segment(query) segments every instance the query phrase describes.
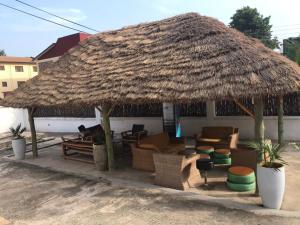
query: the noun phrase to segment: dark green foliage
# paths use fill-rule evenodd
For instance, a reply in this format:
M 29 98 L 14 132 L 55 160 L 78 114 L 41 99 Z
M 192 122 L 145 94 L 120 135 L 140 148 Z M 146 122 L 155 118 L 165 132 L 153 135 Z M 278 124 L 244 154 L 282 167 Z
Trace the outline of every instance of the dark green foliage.
M 272 30 L 271 32 L 272 25 L 270 25 L 270 16 L 266 17 L 265 17 L 258 12 L 256 8 L 252 8 L 248 6 L 237 10 L 235 14 L 231 17 L 230 27 L 234 28 L 242 32 L 248 36 L 250 36 L 259 39 L 268 47 L 272 49 L 278 48 L 279 46 L 279 42 L 277 38 L 276 37 L 272 37 Z
M 0 49 L 0 56 L 6 56 L 6 54 L 4 50 L 2 49 Z
M 280 144 L 273 144 L 267 141 L 263 140 L 261 143 L 257 142 L 255 142 L 249 143 L 249 147 L 255 149 L 255 150 L 260 152 L 263 156 L 263 165 L 264 167 L 275 168 L 275 169 L 278 168 L 278 162 L 281 164 L 285 165 L 288 163 L 281 157 L 282 149 L 282 148 Z
M 294 144 L 295 148 L 299 151 L 300 151 L 300 144 Z
M 11 127 L 9 128 L 12 135 L 14 139 L 19 139 L 23 138 L 22 134 L 26 129 L 25 127 L 21 128 L 21 124 L 18 124 L 16 128 Z
M 290 59 L 298 63 L 299 66 L 300 64 L 300 36 L 296 38 L 290 38 L 283 40 L 283 54 L 287 56 Z

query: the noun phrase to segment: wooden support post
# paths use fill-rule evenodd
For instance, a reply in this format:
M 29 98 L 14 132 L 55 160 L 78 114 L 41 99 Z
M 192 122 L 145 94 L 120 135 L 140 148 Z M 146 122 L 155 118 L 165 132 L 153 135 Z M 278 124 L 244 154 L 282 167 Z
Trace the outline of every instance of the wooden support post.
M 263 113 L 263 99 L 261 98 L 255 98 L 254 101 L 255 120 L 255 140 L 261 144 L 264 139 L 264 130 Z
M 34 120 L 34 114 L 35 108 L 28 108 L 28 117 L 31 133 L 32 149 L 32 153 L 34 158 L 38 157 L 38 152 L 37 143 L 36 132 Z
M 283 113 L 284 115 L 283 108 L 283 98 L 282 96 L 278 96 L 277 99 L 277 105 L 278 121 L 278 143 L 279 145 L 283 145 L 284 141 L 283 135 L 284 131 L 283 124 Z
M 236 99 L 234 99 L 234 102 L 245 112 L 254 119 L 255 117 L 253 113 L 254 112 L 252 112 L 248 109 L 246 109 L 248 108 L 241 103 L 241 102 Z
M 261 146 L 264 140 L 264 130 L 263 113 L 263 99 L 260 97 L 254 99 L 254 103 L 255 119 L 255 141 L 261 144 Z M 259 155 L 259 157 L 258 161 L 262 161 L 263 157 L 263 155 Z
M 106 147 L 108 158 L 108 167 L 109 171 L 112 171 L 114 168 L 114 159 L 113 146 L 112 141 L 110 124 L 109 113 L 111 109 L 112 106 L 108 104 L 102 104 L 101 108 L 103 123 L 103 127 L 105 132 L 106 142 Z

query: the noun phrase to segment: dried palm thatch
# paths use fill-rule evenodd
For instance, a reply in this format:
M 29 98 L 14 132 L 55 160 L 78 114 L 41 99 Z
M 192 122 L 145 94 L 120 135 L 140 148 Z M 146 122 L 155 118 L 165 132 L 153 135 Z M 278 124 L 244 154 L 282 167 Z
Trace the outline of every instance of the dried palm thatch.
M 56 63 L 48 64 L 37 77 L 33 78 L 0 103 L 5 106 L 20 107 L 43 106 L 72 104 L 77 105 L 98 105 L 111 102 L 118 103 L 169 102 L 187 102 L 213 99 L 236 98 L 265 95 L 279 95 L 299 91 L 300 85 L 300 69 L 295 63 L 267 48 L 258 40 L 250 38 L 212 18 L 203 16 L 196 13 L 189 13 L 159 21 L 126 27 L 119 30 L 99 33 L 85 40 L 75 47 L 71 49 Z

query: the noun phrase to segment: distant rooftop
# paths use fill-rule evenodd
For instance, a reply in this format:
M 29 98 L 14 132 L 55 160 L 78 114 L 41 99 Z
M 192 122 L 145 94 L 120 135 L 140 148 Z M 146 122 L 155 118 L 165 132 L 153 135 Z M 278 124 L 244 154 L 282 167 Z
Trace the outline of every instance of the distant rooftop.
M 21 57 L 5 56 L 0 56 L 0 63 L 29 63 L 34 64 L 33 59 L 32 57 Z
M 74 34 L 58 38 L 56 42 L 57 43 L 53 43 L 49 46 L 43 51 L 38 55 L 35 58 L 35 60 L 40 60 L 52 58 L 61 56 L 70 49 L 75 46 L 81 41 L 91 36 L 91 34 L 83 33 L 76 33 Z

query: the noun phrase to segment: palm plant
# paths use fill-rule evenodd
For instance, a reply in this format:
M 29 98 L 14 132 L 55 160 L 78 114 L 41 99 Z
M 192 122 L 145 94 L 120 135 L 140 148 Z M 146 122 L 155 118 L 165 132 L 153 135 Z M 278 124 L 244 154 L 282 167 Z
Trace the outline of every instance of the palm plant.
M 22 134 L 26 129 L 24 126 L 22 129 L 21 124 L 18 124 L 16 128 L 11 127 L 9 128 L 12 135 L 14 139 L 19 139 L 23 138 Z
M 263 167 L 274 168 L 278 168 L 282 166 L 279 164 L 287 165 L 287 163 L 281 156 L 282 150 L 282 146 L 279 144 L 272 144 L 271 142 L 264 140 L 260 143 L 261 142 L 253 142 L 249 143 L 249 147 L 254 149 L 260 153 L 263 157 Z
M 299 152 L 300 148 L 300 144 L 296 143 L 292 143 L 292 144 Z

